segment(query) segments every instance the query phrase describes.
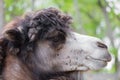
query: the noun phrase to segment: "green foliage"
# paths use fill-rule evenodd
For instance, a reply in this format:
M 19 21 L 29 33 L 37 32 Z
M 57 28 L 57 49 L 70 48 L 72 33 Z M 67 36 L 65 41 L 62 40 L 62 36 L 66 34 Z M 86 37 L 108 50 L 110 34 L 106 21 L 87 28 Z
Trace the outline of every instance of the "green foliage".
M 111 53 L 114 55 L 115 59 L 115 61 L 118 57 L 118 49 L 114 47 L 112 47 L 108 50 L 110 50 L 110 54 Z M 118 66 L 116 62 L 113 64 L 112 70 L 111 68 L 110 72 L 112 73 L 117 71 L 117 68 Z
M 9 21 L 16 16 L 18 16 L 22 14 L 24 14 L 22 13 L 30 7 L 28 7 L 30 4 L 29 0 L 4 0 L 5 6 L 5 16 L 6 14 L 5 19 L 7 21 Z M 27 3 L 28 4 L 25 3 L 26 1 Z

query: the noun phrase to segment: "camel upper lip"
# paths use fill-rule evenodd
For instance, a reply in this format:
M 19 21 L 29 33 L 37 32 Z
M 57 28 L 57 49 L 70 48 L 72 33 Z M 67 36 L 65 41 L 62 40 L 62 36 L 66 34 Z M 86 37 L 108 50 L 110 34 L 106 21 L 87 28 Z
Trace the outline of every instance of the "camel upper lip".
M 92 59 L 102 61 L 107 62 L 111 61 L 111 58 L 107 59 L 106 57 L 105 59 L 99 58 L 95 58 L 91 56 L 87 56 L 86 59 Z

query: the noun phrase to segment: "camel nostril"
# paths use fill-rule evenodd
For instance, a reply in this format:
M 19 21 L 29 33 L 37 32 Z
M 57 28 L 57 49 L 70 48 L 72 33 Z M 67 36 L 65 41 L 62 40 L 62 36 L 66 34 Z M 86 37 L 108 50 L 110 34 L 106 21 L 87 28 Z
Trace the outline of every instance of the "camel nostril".
M 101 48 L 107 48 L 107 47 L 104 43 L 98 42 L 97 41 L 97 46 Z

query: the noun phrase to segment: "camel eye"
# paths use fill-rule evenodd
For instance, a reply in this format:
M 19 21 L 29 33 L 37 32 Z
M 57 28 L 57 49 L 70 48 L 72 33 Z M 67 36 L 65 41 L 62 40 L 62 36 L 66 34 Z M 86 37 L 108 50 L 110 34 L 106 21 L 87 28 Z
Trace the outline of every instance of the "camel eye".
M 58 37 L 54 37 L 52 41 L 55 42 L 59 42 L 60 38 Z
M 46 38 L 48 39 L 46 40 L 51 41 L 54 43 L 59 43 L 60 41 L 62 44 L 65 40 L 65 36 L 61 34 L 59 34 L 59 35 L 51 37 Z
M 57 36 L 53 37 L 47 38 L 47 40 L 52 41 L 54 43 L 56 43 L 60 41 L 60 38 Z

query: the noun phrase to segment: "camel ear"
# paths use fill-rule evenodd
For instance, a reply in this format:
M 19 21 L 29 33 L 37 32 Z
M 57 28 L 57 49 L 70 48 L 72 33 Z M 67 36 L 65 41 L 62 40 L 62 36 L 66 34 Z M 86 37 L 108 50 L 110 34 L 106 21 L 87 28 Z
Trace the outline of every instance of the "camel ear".
M 18 41 L 16 42 L 21 41 L 22 37 L 21 33 L 20 32 L 20 31 L 14 29 L 10 29 L 10 30 L 5 31 L 4 35 L 5 37 L 6 38 L 11 41 L 15 42 Z
M 28 30 L 26 28 L 25 29 L 23 29 L 24 28 L 23 25 L 27 26 L 25 25 L 27 22 L 24 19 L 18 18 L 10 22 L 4 27 L 4 30 L 3 30 L 3 36 L 4 36 L 4 38 L 6 38 L 8 41 L 15 42 L 16 43 L 17 42 L 17 43 L 23 43 L 25 38 L 24 37 L 27 36 L 27 32 L 26 31 Z M 28 25 L 27 25 L 28 26 Z M 26 34 L 25 33 L 26 33 Z
M 24 42 L 26 41 L 26 38 L 28 42 L 27 35 L 27 33 L 26 35 L 24 31 L 23 31 L 21 26 L 11 29 L 5 30 L 3 34 L 5 38 L 9 41 L 13 42 L 13 43 L 21 45 L 25 43 Z

